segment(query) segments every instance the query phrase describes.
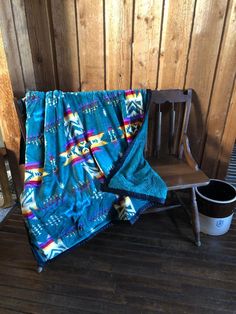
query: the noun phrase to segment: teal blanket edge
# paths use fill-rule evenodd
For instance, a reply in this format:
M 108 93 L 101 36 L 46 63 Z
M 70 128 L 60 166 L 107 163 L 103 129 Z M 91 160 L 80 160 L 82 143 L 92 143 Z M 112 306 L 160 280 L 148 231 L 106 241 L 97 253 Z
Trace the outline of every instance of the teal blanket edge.
M 31 91 L 27 92 L 25 99 L 27 117 L 26 127 L 25 183 L 21 198 L 21 207 L 28 231 L 31 247 L 39 264 L 43 264 L 64 252 L 86 241 L 105 228 L 115 222 L 122 221 L 135 222 L 140 213 L 158 203 L 164 203 L 167 195 L 167 188 L 165 183 L 144 158 L 144 150 L 147 136 L 150 90 L 123 90 L 80 92 L 65 92 L 57 90 L 47 92 Z

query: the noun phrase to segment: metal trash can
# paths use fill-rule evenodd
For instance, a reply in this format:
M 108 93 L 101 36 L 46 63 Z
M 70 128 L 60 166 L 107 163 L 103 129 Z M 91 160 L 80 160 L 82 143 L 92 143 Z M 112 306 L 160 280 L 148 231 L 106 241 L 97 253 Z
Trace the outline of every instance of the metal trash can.
M 230 184 L 222 180 L 212 179 L 208 185 L 196 188 L 196 194 L 199 212 L 200 220 L 200 229 L 203 233 L 215 236 L 225 234 L 229 230 L 236 205 L 236 189 Z

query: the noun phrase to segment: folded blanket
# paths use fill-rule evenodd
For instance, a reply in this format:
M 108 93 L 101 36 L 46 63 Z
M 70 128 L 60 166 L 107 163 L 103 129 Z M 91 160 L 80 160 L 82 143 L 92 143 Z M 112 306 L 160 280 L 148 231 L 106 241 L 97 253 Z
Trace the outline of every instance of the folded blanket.
M 72 247 L 86 240 L 115 221 L 127 220 L 133 223 L 141 212 L 156 203 L 161 203 L 165 201 L 167 191 L 166 186 L 157 173 L 153 171 L 145 159 L 143 153 L 147 134 L 149 90 L 133 90 L 125 91 L 118 91 L 72 92 L 53 91 L 47 92 L 30 91 L 26 95 L 26 143 L 25 184 L 21 199 L 22 210 L 29 233 L 32 249 L 40 265 Z

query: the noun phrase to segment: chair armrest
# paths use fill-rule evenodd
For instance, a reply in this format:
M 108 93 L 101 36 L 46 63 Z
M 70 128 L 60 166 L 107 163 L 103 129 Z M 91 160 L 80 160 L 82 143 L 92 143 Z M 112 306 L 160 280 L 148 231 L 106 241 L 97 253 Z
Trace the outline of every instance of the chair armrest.
M 185 134 L 184 133 L 182 141 L 183 149 L 184 156 L 188 165 L 193 169 L 197 171 L 198 170 L 199 170 L 198 164 L 196 162 L 193 157 L 190 149 L 188 136 Z

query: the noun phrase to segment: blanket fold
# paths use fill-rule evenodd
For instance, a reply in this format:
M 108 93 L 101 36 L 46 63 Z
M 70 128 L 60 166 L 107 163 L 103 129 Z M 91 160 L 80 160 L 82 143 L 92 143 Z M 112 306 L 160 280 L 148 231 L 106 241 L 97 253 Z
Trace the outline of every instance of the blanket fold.
M 72 247 L 86 240 L 115 221 L 127 220 L 133 223 L 141 212 L 157 203 L 164 203 L 167 191 L 166 185 L 145 159 L 143 153 L 147 135 L 149 95 L 150 91 L 145 90 L 80 92 L 65 92 L 59 91 L 43 92 L 31 91 L 26 94 L 26 110 L 27 114 L 26 127 L 26 145 L 25 186 L 21 198 L 22 212 L 24 216 L 29 233 L 31 246 L 40 265 Z

